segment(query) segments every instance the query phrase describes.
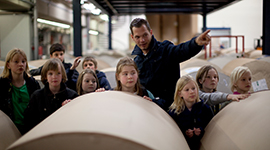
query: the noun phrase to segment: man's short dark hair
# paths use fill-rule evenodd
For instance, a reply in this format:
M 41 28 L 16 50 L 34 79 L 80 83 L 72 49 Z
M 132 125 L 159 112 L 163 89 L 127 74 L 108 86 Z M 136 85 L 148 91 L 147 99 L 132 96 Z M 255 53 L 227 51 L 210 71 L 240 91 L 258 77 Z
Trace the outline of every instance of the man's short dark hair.
M 147 20 L 146 20 L 142 18 L 135 18 L 130 24 L 130 30 L 133 36 L 133 32 L 132 28 L 134 27 L 138 28 L 142 26 L 142 25 L 146 25 L 146 26 L 149 32 L 151 30 L 150 26 Z
M 56 43 L 52 45 L 51 44 L 50 51 L 50 55 L 51 55 L 56 51 L 63 51 L 65 54 L 65 50 L 63 46 L 64 45 L 58 44 L 60 43 Z

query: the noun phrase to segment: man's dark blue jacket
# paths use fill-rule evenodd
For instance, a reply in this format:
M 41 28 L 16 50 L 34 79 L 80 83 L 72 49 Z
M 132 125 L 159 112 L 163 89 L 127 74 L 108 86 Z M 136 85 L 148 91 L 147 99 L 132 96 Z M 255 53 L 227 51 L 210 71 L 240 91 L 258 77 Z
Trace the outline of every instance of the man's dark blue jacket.
M 139 76 L 141 84 L 144 86 L 156 96 L 154 97 L 159 97 L 166 100 L 165 109 L 169 107 L 173 101 L 174 94 L 175 90 L 175 86 L 177 81 L 180 77 L 180 65 L 179 63 L 189 59 L 199 53 L 202 48 L 203 47 L 198 45 L 195 41 L 195 37 L 189 41 L 182 43 L 178 45 L 175 45 L 171 42 L 166 40 L 162 42 L 157 41 L 152 35 L 152 40 L 150 44 L 150 51 L 145 56 L 140 48 L 136 45 L 131 55 L 138 55 L 134 59 L 138 67 L 139 71 Z

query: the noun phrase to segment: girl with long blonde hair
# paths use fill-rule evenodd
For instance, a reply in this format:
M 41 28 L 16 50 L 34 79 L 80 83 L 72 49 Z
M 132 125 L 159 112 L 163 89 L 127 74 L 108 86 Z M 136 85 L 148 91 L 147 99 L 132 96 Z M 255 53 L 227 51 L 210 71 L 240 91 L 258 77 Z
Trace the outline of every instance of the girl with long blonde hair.
M 190 149 L 199 149 L 200 141 L 204 133 L 204 130 L 207 125 L 212 118 L 213 114 L 209 106 L 199 99 L 199 88 L 195 80 L 190 76 L 186 75 L 187 76 L 182 76 L 177 82 L 175 90 L 174 98 L 174 102 L 172 104 L 169 109 L 169 114 L 175 121 L 178 125 L 186 139 L 188 144 L 190 147 Z

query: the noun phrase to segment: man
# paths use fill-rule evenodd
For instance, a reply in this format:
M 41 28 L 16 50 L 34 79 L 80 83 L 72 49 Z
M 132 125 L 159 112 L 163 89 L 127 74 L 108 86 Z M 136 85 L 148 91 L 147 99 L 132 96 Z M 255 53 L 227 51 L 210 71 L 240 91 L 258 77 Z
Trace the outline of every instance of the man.
M 140 18 L 136 18 L 130 23 L 131 36 L 136 44 L 132 53 L 132 55 L 137 55 L 134 59 L 137 65 L 140 72 L 139 76 L 141 84 L 145 86 L 147 89 L 153 93 L 155 97 L 159 97 L 166 100 L 165 109 L 167 110 L 173 101 L 175 89 L 176 82 L 180 77 L 180 72 L 179 63 L 187 60 L 199 53 L 203 46 L 203 45 L 207 45 L 210 41 L 210 36 L 207 34 L 211 31 L 209 29 L 197 37 L 192 38 L 190 41 L 176 45 L 166 40 L 162 42 L 157 41 L 152 34 L 152 30 L 148 22 L 144 19 Z
M 76 57 L 73 64 L 69 63 L 65 63 L 64 60 L 64 55 L 65 51 L 64 47 L 60 44 L 58 43 L 54 43 L 56 44 L 51 45 L 50 50 L 50 58 L 57 58 L 62 62 L 65 69 L 68 80 L 66 83 L 66 86 L 71 89 L 75 91 L 76 91 L 76 87 L 77 79 L 79 75 L 78 70 L 77 72 L 76 68 L 79 64 L 80 62 L 80 58 L 82 57 Z M 42 71 L 43 66 L 39 67 L 40 68 L 30 70 L 30 74 L 33 76 L 42 74 L 41 73 L 41 69 Z

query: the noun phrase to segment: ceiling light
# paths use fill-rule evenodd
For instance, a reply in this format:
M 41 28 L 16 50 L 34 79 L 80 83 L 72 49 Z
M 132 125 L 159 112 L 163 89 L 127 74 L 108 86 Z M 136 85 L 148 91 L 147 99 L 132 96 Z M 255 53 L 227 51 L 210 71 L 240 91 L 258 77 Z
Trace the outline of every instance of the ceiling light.
M 65 24 L 56 22 L 43 19 L 38 18 L 37 21 L 37 22 L 51 25 L 63 28 L 70 28 L 70 25 Z
M 100 14 L 102 15 L 99 15 L 100 19 L 101 19 L 108 22 L 109 18 L 108 19 L 108 15 L 104 14 Z
M 118 22 L 116 20 L 112 20 L 111 22 L 112 24 L 116 24 Z
M 82 5 L 88 0 L 81 0 L 80 3 Z
M 91 10 L 91 14 L 92 13 L 95 15 L 99 15 L 101 12 L 101 10 L 97 8 L 98 9 Z
M 91 11 L 95 9 L 96 8 L 95 5 L 94 6 L 91 2 L 90 4 L 84 4 L 82 5 L 84 9 L 85 7 L 86 10 L 90 10 Z
M 96 35 L 100 34 L 98 32 L 98 31 L 93 30 L 89 30 L 89 34 Z

